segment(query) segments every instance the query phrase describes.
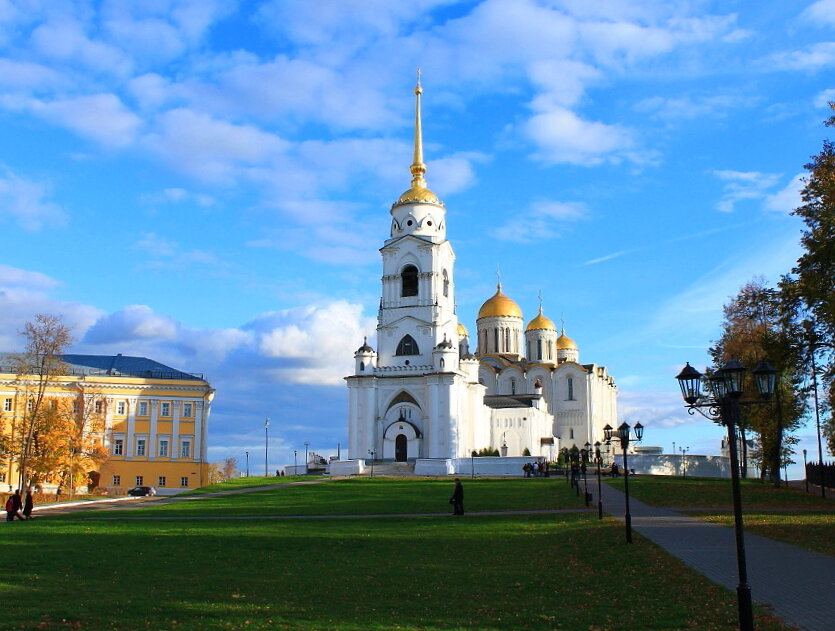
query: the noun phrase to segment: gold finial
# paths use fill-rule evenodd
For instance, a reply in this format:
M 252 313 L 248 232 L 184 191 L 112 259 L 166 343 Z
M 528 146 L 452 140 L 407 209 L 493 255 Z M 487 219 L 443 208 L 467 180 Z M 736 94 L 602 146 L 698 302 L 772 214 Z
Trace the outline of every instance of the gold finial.
M 497 291 L 501 292 L 501 282 L 499 264 L 497 263 L 496 267 L 497 287 Z
M 422 141 L 422 135 L 420 109 L 420 96 L 422 93 L 422 88 L 420 82 L 420 68 L 417 71 L 417 83 L 414 91 L 416 96 L 415 115 L 413 164 L 409 167 L 412 175 L 411 188 L 426 188 L 426 183 L 424 176 L 426 168 L 423 162 Z

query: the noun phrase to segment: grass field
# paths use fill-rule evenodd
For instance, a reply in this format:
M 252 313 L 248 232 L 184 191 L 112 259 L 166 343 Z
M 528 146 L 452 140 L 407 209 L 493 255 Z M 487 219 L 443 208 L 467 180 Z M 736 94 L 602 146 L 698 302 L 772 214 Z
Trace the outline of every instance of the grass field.
M 269 491 L 183 501 L 180 508 L 149 503 L 141 510 L 71 514 L 6 525 L 0 548 L 8 562 L 0 587 L 7 603 L 1 626 L 12 629 L 249 629 L 323 630 L 456 629 L 673 630 L 678 629 L 729 630 L 737 628 L 735 595 L 705 580 L 639 536 L 631 547 L 622 543 L 622 525 L 612 520 L 599 521 L 594 512 L 454 517 L 448 516 L 318 519 L 268 519 L 269 515 L 379 512 L 378 508 L 401 514 L 422 507 L 445 511 L 452 484 L 447 480 L 362 479 L 273 489 Z M 480 506 L 510 509 L 576 507 L 579 501 L 562 480 L 465 480 L 468 511 Z M 757 629 L 768 631 L 787 629 L 758 609 Z M 211 519 L 252 513 L 260 505 L 261 519 Z M 167 516 L 162 522 L 131 519 L 143 515 Z
M 320 479 L 302 485 L 282 487 L 279 493 L 274 489 L 227 496 L 198 501 L 177 502 L 153 508 L 154 514 L 183 516 L 230 515 L 246 516 L 265 515 L 308 515 L 418 513 L 450 512 L 448 501 L 453 488 L 451 481 L 416 478 L 364 478 L 333 480 Z M 539 510 L 583 507 L 583 502 L 563 479 L 463 479 L 467 511 Z
M 793 512 L 767 513 L 752 511 L 744 513 L 744 526 L 746 531 L 816 551 L 835 556 L 835 512 Z M 733 527 L 733 514 L 698 513 L 699 518 L 730 527 Z
M 711 478 L 648 476 L 636 476 L 630 478 L 629 487 L 630 495 L 650 505 L 673 507 L 731 507 L 733 502 L 732 497 L 731 480 Z M 789 487 L 776 488 L 771 485 L 755 480 L 741 480 L 742 502 L 744 510 L 755 508 L 821 508 L 835 511 L 835 501 Z M 618 478 L 607 482 L 614 487 L 623 490 L 623 478 Z

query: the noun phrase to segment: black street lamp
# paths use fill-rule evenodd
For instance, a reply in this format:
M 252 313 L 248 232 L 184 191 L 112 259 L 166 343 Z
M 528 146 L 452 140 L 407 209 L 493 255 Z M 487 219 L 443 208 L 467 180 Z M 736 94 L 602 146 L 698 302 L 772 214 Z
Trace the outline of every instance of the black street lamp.
M 602 463 L 602 456 L 600 448 L 601 444 L 598 440 L 594 445 L 595 450 L 594 452 L 597 469 L 598 493 L 598 509 L 599 519 L 602 520 L 603 516 L 602 489 L 601 473 Z
M 269 418 L 266 418 L 264 423 L 265 433 L 265 477 L 269 476 L 268 475 L 268 436 Z
M 622 450 L 624 475 L 625 509 L 626 539 L 626 543 L 632 543 L 631 516 L 630 510 L 628 485 L 629 473 L 627 455 L 627 450 L 630 442 L 641 442 L 643 435 L 643 427 L 639 422 L 634 425 L 634 437 L 630 437 L 630 425 L 624 422 L 615 431 L 608 423 L 604 428 L 604 438 L 608 443 L 613 438 L 619 439 Z
M 679 447 L 681 454 L 682 452 L 683 475 L 686 479 L 687 471 L 687 454 L 690 449 L 689 445 L 688 447 Z
M 474 458 L 475 458 L 477 454 L 476 450 L 472 450 L 471 455 L 471 478 L 474 479 Z
M 591 444 L 587 441 L 584 446 L 584 448 L 581 452 L 581 470 L 584 482 L 584 487 L 585 505 L 587 508 L 590 504 L 590 495 L 588 491 L 587 476 L 587 466 L 590 459 L 590 453 Z
M 808 475 L 807 466 L 807 451 L 805 448 L 802 450 L 804 461 L 804 472 L 805 488 L 805 492 L 808 493 L 809 491 Z
M 246 460 L 246 478 L 250 477 L 249 464 L 249 452 L 245 450 Z
M 744 391 L 746 368 L 737 360 L 731 359 L 709 378 L 710 394 L 701 394 L 701 374 L 688 363 L 677 376 L 688 413 L 692 415 L 697 411 L 707 419 L 727 427 L 730 456 L 739 583 L 737 589 L 740 631 L 754 631 L 751 594 L 747 577 L 740 486 L 740 475 L 737 448 L 736 427 L 740 421 L 740 406 L 765 403 L 775 391 L 777 372 L 764 359 L 751 372 L 761 399 L 740 401 Z
M 303 443 L 305 447 L 305 474 L 309 473 L 308 465 L 309 461 L 308 450 L 309 445 L 309 441 L 306 441 Z
M 293 450 L 294 456 L 294 463 L 293 474 L 296 475 L 297 475 L 297 450 Z
M 372 450 L 368 450 L 368 452 L 371 457 L 371 471 L 370 476 L 373 480 L 374 470 L 374 463 L 375 453 L 376 453 L 374 449 L 370 449 Z

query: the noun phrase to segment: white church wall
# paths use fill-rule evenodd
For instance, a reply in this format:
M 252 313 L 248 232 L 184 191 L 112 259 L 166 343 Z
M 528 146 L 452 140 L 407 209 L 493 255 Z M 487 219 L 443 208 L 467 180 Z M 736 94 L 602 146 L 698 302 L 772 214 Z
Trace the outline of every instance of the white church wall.
M 686 476 L 731 478 L 730 461 L 728 457 L 708 455 L 691 455 L 683 456 L 679 454 L 628 454 L 628 466 L 638 474 L 666 475 L 671 476 L 683 476 L 686 468 Z M 748 475 L 756 477 L 757 473 L 755 468 L 749 467 Z M 622 467 L 622 456 L 619 452 L 616 459 L 618 466 Z

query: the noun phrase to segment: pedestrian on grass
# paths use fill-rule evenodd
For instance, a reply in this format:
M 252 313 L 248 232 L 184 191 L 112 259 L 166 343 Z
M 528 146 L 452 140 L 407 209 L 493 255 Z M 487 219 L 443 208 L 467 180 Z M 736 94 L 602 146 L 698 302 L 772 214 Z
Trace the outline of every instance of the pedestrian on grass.
M 452 496 L 449 501 L 453 506 L 453 515 L 464 515 L 463 499 L 464 497 L 463 486 L 459 478 L 455 478 L 455 484 Z
M 24 520 L 23 516 L 19 513 L 22 506 L 20 491 L 18 488 L 13 495 L 9 499 L 6 506 L 7 516 L 7 521 L 13 521 L 15 517 L 20 520 Z
M 23 514 L 26 520 L 32 519 L 31 514 L 33 510 L 33 500 L 32 491 L 31 487 L 27 487 L 24 499 L 23 508 Z

